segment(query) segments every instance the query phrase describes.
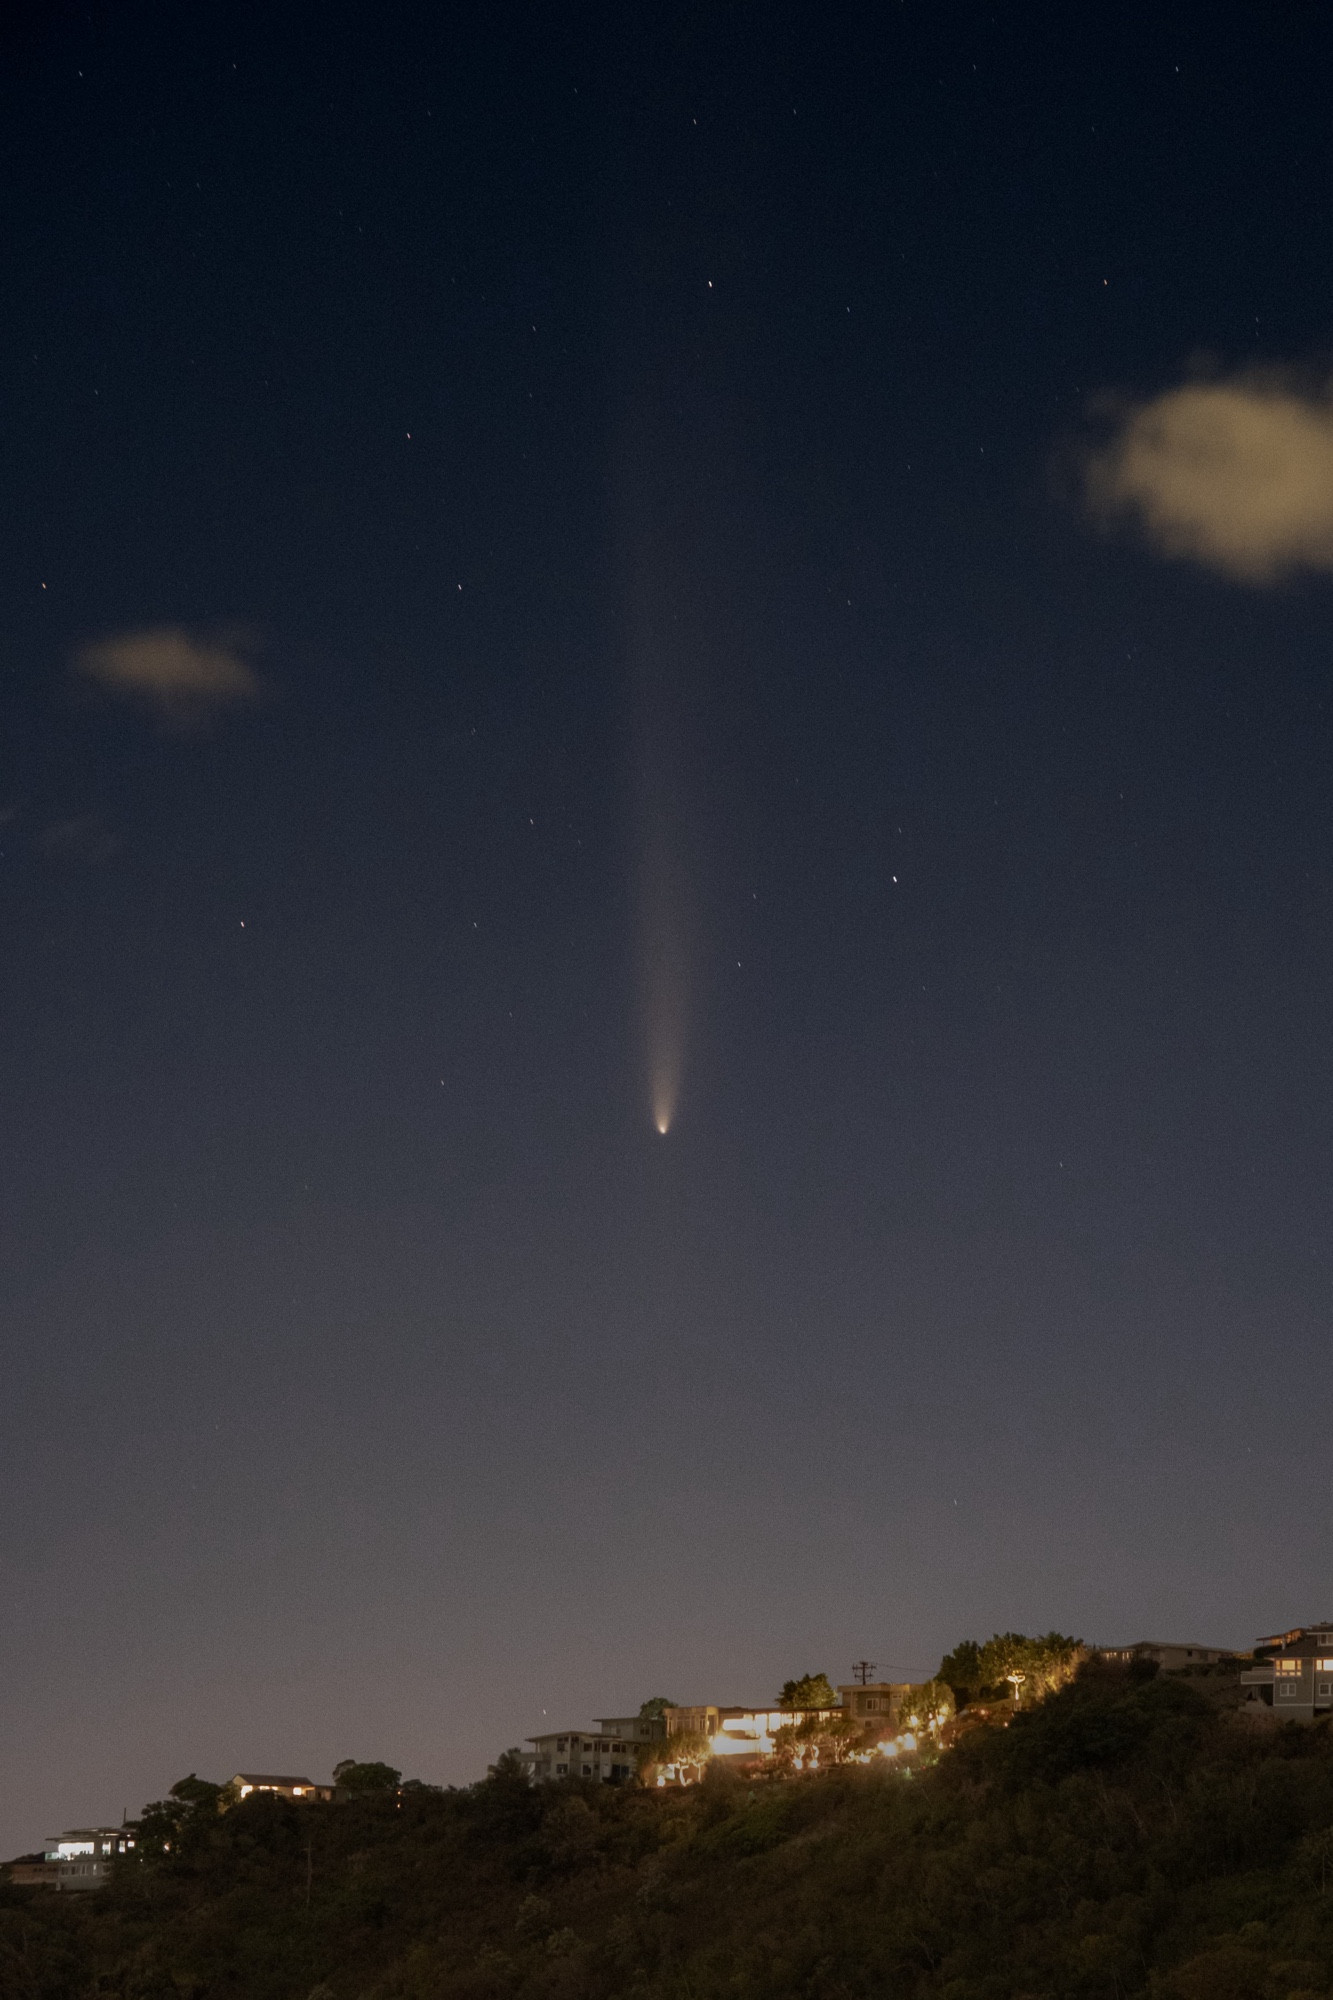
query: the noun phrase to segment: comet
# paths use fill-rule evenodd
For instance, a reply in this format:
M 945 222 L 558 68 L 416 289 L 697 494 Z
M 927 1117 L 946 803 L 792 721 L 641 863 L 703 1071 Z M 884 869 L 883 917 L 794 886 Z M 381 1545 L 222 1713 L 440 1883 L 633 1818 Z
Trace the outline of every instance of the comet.
M 690 883 L 685 858 L 687 845 L 682 806 L 682 781 L 676 743 L 677 720 L 670 652 L 661 642 L 659 621 L 645 619 L 639 634 L 637 783 L 637 960 L 641 1050 L 649 1116 L 654 1130 L 664 1138 L 676 1123 L 685 1071 L 691 1006 L 692 936 Z
M 658 411 L 646 400 L 626 424 L 620 460 L 625 591 L 625 644 L 631 730 L 636 984 L 641 1089 L 652 1131 L 665 1138 L 678 1122 L 694 1006 L 694 853 L 688 758 L 683 746 L 691 652 L 698 648 L 696 592 L 690 554 L 695 487 L 683 479 L 674 400 Z

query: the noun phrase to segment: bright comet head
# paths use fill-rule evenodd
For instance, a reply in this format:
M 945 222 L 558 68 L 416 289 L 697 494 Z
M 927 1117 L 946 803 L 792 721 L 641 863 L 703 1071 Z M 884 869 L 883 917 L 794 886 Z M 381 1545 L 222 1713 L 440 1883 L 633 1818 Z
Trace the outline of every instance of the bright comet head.
M 677 1064 L 673 1062 L 662 1062 L 657 1065 L 652 1081 L 650 1097 L 651 1116 L 653 1125 L 659 1135 L 666 1136 L 673 1122 L 676 1108 L 677 1092 L 676 1080 Z

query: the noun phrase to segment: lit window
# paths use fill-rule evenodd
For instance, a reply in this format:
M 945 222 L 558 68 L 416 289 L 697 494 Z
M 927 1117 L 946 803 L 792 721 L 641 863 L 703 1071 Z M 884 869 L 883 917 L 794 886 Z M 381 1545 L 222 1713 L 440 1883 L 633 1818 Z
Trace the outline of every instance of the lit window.
M 1300 1674 L 1302 1662 L 1297 1659 L 1278 1659 L 1275 1663 L 1275 1669 L 1278 1676 L 1294 1676 Z

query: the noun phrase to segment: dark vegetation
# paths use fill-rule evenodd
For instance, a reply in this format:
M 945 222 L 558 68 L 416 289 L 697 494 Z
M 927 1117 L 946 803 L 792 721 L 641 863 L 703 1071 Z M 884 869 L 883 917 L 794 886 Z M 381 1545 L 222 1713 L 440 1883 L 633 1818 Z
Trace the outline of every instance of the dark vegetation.
M 1325 1725 L 1249 1727 L 1235 1712 L 1235 1674 L 1161 1675 L 1090 1668 L 1004 1729 L 980 1727 L 915 1777 L 855 1766 L 786 1781 L 714 1773 L 687 1790 L 528 1785 L 509 1759 L 468 1791 L 386 1788 L 331 1805 L 296 1805 L 258 1796 L 222 1813 L 201 1792 L 163 1807 L 172 1833 L 100 1894 L 82 1900 L 11 1888 L 0 1891 L 0 1994 L 11 2000 L 483 2000 L 483 1996 L 568 1996 L 568 2000 L 744 2000 L 748 1996 L 812 1996 L 814 2000 L 1005 2000 L 1147 1995 L 1157 2000 L 1290 2000 L 1333 1992 L 1333 1735 Z

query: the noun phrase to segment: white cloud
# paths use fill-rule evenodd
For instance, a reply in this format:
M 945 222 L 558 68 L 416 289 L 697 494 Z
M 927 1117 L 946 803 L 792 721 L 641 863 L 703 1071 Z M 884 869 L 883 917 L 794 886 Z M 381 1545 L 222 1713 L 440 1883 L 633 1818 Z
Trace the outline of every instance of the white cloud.
M 263 683 L 233 645 L 215 639 L 195 638 L 182 628 L 162 626 L 127 633 L 84 647 L 75 659 L 77 670 L 87 679 L 118 695 L 144 700 L 174 722 L 198 721 L 226 706 L 253 703 L 264 695 Z
M 1333 573 L 1333 383 L 1313 393 L 1280 376 L 1249 374 L 1227 380 L 1190 382 L 1122 412 L 1116 434 L 1105 447 L 1091 454 L 1084 468 L 1087 505 L 1100 518 L 1132 517 L 1162 554 L 1193 560 L 1250 584 L 1269 585 L 1300 569 Z

